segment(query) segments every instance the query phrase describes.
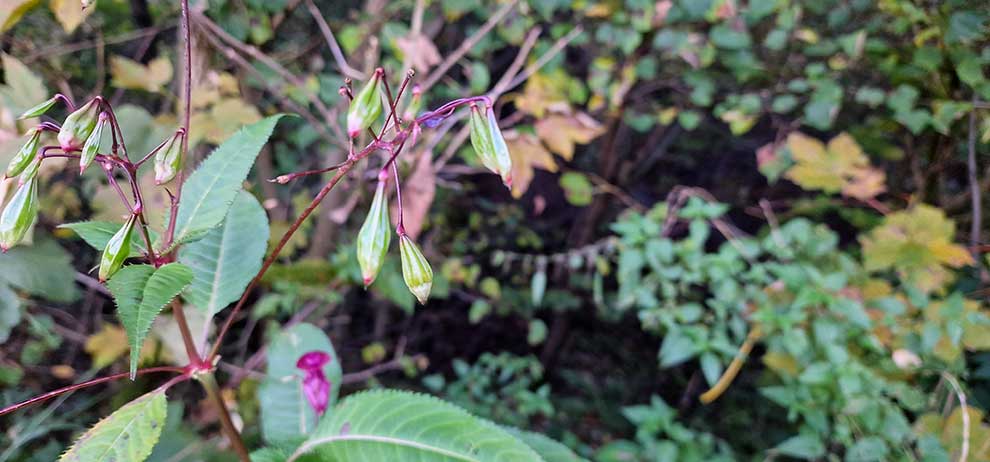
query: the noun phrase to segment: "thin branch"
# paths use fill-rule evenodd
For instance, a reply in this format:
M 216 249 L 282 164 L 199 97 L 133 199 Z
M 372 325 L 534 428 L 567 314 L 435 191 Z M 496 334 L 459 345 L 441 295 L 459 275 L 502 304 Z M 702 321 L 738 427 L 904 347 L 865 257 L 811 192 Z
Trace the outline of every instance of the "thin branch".
M 400 355 L 390 361 L 372 366 L 367 369 L 357 372 L 344 374 L 342 378 L 342 384 L 349 384 L 364 382 L 375 376 L 384 372 L 402 369 L 406 361 L 411 360 L 414 362 L 426 357 L 422 355 L 416 355 L 409 357 L 402 356 Z
M 365 80 L 365 75 L 361 72 L 348 64 L 338 43 L 331 29 L 316 5 L 310 0 L 306 0 L 306 6 L 310 13 L 316 21 L 324 37 L 339 68 L 344 75 L 353 79 L 360 80 Z
M 967 150 L 968 150 L 967 160 L 968 180 L 971 193 L 972 220 L 970 232 L 970 248 L 974 249 L 981 243 L 982 219 L 982 200 L 981 187 L 978 176 L 978 171 L 976 147 L 976 110 L 969 110 Z M 980 260 L 980 255 L 978 251 L 972 250 L 975 264 L 980 270 L 981 279 L 986 282 L 990 279 L 990 275 Z M 978 101 L 974 94 L 973 101 L 974 106 Z
M 469 51 L 500 22 L 508 15 L 520 0 L 511 0 L 494 13 L 482 26 L 469 37 L 432 72 L 421 85 L 422 91 L 424 94 L 444 76 L 449 69 Z
M 0 410 L 0 416 L 5 415 L 31 405 L 37 404 L 66 393 L 112 381 L 130 377 L 130 372 L 119 373 L 68 386 L 39 395 L 25 401 L 8 406 Z M 136 375 L 143 375 L 151 373 L 166 372 L 170 372 L 185 375 L 186 371 L 183 367 L 164 366 L 136 370 Z

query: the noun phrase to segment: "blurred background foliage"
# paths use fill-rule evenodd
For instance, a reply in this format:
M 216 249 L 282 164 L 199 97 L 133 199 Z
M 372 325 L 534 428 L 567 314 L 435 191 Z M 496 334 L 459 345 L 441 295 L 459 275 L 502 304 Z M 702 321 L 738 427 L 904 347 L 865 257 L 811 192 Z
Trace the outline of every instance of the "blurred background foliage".
M 330 337 L 343 366 L 343 393 L 382 385 L 430 391 L 483 417 L 547 434 L 594 461 L 813 459 L 817 460 L 990 460 L 990 318 L 983 195 L 990 186 L 990 14 L 985 1 L 857 0 L 425 0 L 332 2 L 319 0 L 213 0 L 194 2 L 193 146 L 199 158 L 242 125 L 283 110 L 303 116 L 279 126 L 248 184 L 268 210 L 273 238 L 280 237 L 321 184 L 317 177 L 278 186 L 264 181 L 283 173 L 332 165 L 346 156 L 339 86 L 383 66 L 396 86 L 406 68 L 415 69 L 428 108 L 471 93 L 499 96 L 496 107 L 514 160 L 512 190 L 482 172 L 459 123 L 426 130 L 403 158 L 407 231 L 418 239 L 437 271 L 433 301 L 418 308 L 391 260 L 371 289 L 363 290 L 352 248 L 374 175 L 357 176 L 335 191 L 285 250 L 223 353 L 227 395 L 250 442 L 265 438 L 265 353 L 286 324 L 315 323 Z M 16 114 L 58 91 L 80 101 L 100 93 L 114 102 L 133 151 L 147 152 L 175 128 L 178 108 L 177 1 L 101 0 L 85 12 L 72 0 L 6 0 L 0 7 L 3 84 L 0 88 L 0 161 L 6 162 L 22 141 Z M 112 326 L 113 305 L 88 274 L 97 256 L 60 223 L 90 219 L 118 220 L 124 212 L 97 172 L 84 174 L 46 162 L 43 212 L 32 242 L 0 257 L 0 377 L 4 405 L 99 373 L 126 370 L 124 331 Z M 143 378 L 4 418 L 0 460 L 52 460 L 74 433 L 147 387 Z M 225 460 L 215 417 L 189 386 L 185 406 L 173 403 L 168 430 L 151 460 Z M 175 328 L 165 319 L 144 351 L 147 365 L 182 357 Z M 148 200 L 162 210 L 167 196 Z

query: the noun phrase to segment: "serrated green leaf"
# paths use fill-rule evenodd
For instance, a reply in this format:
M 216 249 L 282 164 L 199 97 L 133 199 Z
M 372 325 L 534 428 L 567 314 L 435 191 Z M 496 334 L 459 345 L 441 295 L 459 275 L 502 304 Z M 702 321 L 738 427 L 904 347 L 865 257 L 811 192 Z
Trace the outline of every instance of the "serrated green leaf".
M 69 229 L 73 231 L 89 245 L 95 249 L 101 251 L 105 248 L 111 237 L 119 230 L 121 225 L 117 223 L 102 221 L 86 221 L 82 222 L 63 224 L 58 227 Z M 133 232 L 131 238 L 131 249 L 129 257 L 136 257 L 140 256 L 144 253 L 145 245 L 144 239 L 141 232 Z M 152 230 L 148 230 L 153 242 L 158 238 L 158 234 Z
M 543 460 L 537 453 L 521 441 L 491 422 L 475 417 L 458 407 L 429 396 L 409 392 L 389 390 L 376 390 L 353 395 L 344 400 L 329 417 L 322 420 L 313 436 L 296 453 L 316 452 L 325 461 L 344 462 L 402 462 L 406 461 L 429 462 L 439 461 L 488 462 L 503 461 L 524 462 L 539 462 Z
M 505 428 L 509 433 L 526 444 L 543 458 L 544 462 L 586 462 L 586 459 L 578 456 L 568 447 L 552 439 L 537 433 L 522 430 L 515 428 Z
M 193 270 L 193 281 L 185 291 L 185 299 L 209 315 L 215 314 L 240 297 L 250 281 L 259 270 L 266 250 L 269 236 L 269 226 L 267 214 L 255 197 L 242 189 L 234 200 L 222 225 L 208 232 L 204 238 L 183 246 L 179 253 L 179 261 Z
M 193 275 L 192 270 L 180 263 L 171 263 L 156 269 L 150 265 L 132 265 L 122 268 L 111 278 L 107 284 L 113 296 L 118 309 L 118 316 L 127 333 L 130 346 L 130 368 L 133 379 L 140 356 L 140 350 L 148 331 L 159 312 L 192 281 Z
M 36 236 L 34 245 L 23 245 L 10 249 L 6 254 L 0 254 L 0 281 L 5 281 L 14 287 L 34 295 L 57 302 L 66 303 L 77 300 L 78 292 L 73 278 L 64 276 L 74 274 L 70 255 L 53 240 L 49 238 Z
M 175 243 L 178 244 L 199 238 L 222 222 L 262 148 L 270 136 L 277 122 L 284 115 L 276 115 L 264 119 L 251 125 L 243 127 L 229 139 L 217 148 L 189 177 L 184 184 L 183 197 L 178 208 L 175 231 Z
M 295 367 L 297 361 L 304 354 L 311 351 L 322 351 L 330 354 L 332 360 L 324 366 L 323 370 L 331 384 L 330 398 L 329 402 L 331 406 L 335 402 L 341 384 L 342 372 L 339 360 L 329 339 L 323 331 L 311 324 L 302 323 L 286 330 L 280 334 L 269 344 L 267 356 L 267 375 L 258 389 L 258 397 L 261 408 L 261 428 L 263 437 L 266 442 L 273 445 L 294 445 L 299 443 L 312 433 L 319 419 L 301 391 L 303 373 Z
M 144 395 L 126 404 L 94 425 L 85 433 L 59 458 L 59 462 L 141 462 L 147 458 L 160 437 L 167 413 L 167 406 L 164 388 Z

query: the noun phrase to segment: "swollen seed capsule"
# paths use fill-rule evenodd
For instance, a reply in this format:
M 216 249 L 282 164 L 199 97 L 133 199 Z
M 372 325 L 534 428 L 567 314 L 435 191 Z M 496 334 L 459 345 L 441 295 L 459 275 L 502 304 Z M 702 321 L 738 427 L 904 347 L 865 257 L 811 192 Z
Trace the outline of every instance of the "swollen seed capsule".
M 384 176 L 380 175 L 375 194 L 367 216 L 357 236 L 357 258 L 361 269 L 363 282 L 366 287 L 373 283 L 383 264 L 390 243 L 391 233 L 387 199 L 385 193 L 385 186 L 387 178 L 387 172 Z
M 104 282 L 120 269 L 130 253 L 131 236 L 137 216 L 132 214 L 128 220 L 111 238 L 108 242 L 103 252 L 100 265 L 98 277 L 100 282 Z
M 5 174 L 7 178 L 14 177 L 22 173 L 36 157 L 40 146 L 41 129 L 34 129 L 30 134 L 28 141 L 23 145 L 9 163 Z
M 5 251 L 22 241 L 29 229 L 33 226 L 38 214 L 37 180 L 33 179 L 19 187 L 0 215 L 0 250 Z
M 501 177 L 505 186 L 511 189 L 512 179 L 511 177 L 512 165 L 510 154 L 504 138 L 499 127 L 492 108 L 489 106 L 486 111 L 488 124 L 494 151 L 494 160 L 497 167 L 496 171 Z
M 158 186 L 164 184 L 174 179 L 181 168 L 182 160 L 182 144 L 185 133 L 182 129 L 176 131 L 168 141 L 156 152 L 154 161 L 155 177 L 155 181 Z
M 40 169 L 41 164 L 43 159 L 39 156 L 35 156 L 21 174 L 20 174 L 18 182 L 19 186 L 25 184 L 36 177 Z
M 429 296 L 432 287 L 433 277 L 432 269 L 429 263 L 423 255 L 420 250 L 408 235 L 404 234 L 400 234 L 400 248 L 401 264 L 404 281 L 409 289 L 421 304 L 425 304 Z
M 22 115 L 18 117 L 18 120 L 31 118 L 38 117 L 46 113 L 57 101 L 57 97 L 53 97 L 48 100 L 37 105 L 25 111 Z
M 481 114 L 482 110 L 475 104 L 471 104 L 470 108 L 471 112 L 469 119 L 470 135 L 472 144 L 479 159 L 486 168 L 502 177 L 503 181 L 507 186 L 511 186 L 511 160 L 503 137 L 490 107 L 484 109 L 487 114 Z
M 380 87 L 381 73 L 376 71 L 375 73 L 362 89 L 356 94 L 348 109 L 347 118 L 347 123 L 348 135 L 352 138 L 358 136 L 360 132 L 371 126 L 374 121 L 382 114 L 382 99 Z
M 403 120 L 413 120 L 422 108 L 422 90 L 419 84 L 415 84 L 412 89 L 412 95 L 409 103 L 403 113 Z
M 80 149 L 95 129 L 98 121 L 99 111 L 101 104 L 99 99 L 93 99 L 85 105 L 74 112 L 67 117 L 61 127 L 57 138 L 62 149 L 66 152 Z
M 82 174 L 95 158 L 98 152 L 101 142 L 104 130 L 109 121 L 109 117 L 106 112 L 101 112 L 98 121 L 96 128 L 85 141 L 80 157 L 80 174 Z

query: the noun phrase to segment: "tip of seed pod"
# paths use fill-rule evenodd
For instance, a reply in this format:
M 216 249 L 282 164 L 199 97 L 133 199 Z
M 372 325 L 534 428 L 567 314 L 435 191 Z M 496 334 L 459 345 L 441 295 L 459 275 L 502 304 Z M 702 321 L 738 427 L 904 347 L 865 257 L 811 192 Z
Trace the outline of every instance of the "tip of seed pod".
M 364 276 L 363 279 L 363 283 L 366 290 L 373 282 L 374 282 L 375 278 L 374 276 Z
M 508 175 L 503 176 L 503 183 L 507 188 L 511 190 L 512 188 L 512 179 L 511 174 L 506 174 Z

